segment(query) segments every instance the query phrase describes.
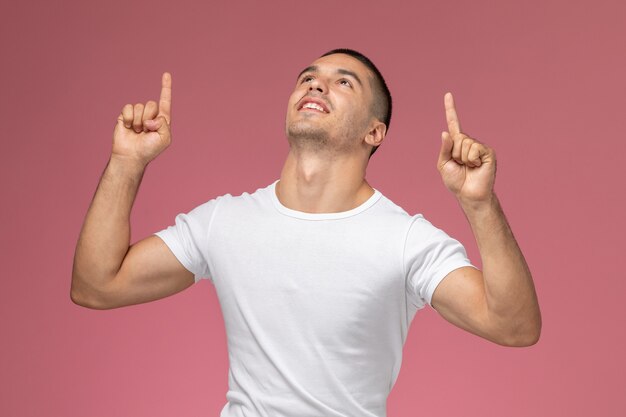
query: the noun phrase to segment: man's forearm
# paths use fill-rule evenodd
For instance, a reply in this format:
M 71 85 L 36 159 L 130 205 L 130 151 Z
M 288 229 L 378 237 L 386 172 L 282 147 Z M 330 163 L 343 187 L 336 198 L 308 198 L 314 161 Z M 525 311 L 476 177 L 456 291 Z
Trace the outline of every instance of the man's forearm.
M 488 202 L 478 203 L 460 203 L 470 224 L 477 242 L 482 261 L 486 298 L 490 316 L 497 328 L 508 330 L 509 337 L 533 340 L 538 339 L 541 327 L 541 315 L 531 273 L 520 249 L 515 239 L 496 195 L 492 193 L 492 197 Z
M 130 243 L 130 214 L 145 168 L 139 164 L 112 156 L 108 163 L 99 183 L 82 227 L 76 248 L 73 267 L 71 296 L 74 301 L 90 298 L 115 277 L 128 250 Z

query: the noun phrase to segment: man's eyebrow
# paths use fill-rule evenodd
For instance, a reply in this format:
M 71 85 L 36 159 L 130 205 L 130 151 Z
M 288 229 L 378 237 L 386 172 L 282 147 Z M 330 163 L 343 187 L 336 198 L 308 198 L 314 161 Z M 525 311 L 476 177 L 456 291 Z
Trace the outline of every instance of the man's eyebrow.
M 345 69 L 339 68 L 336 72 L 340 74 L 347 75 L 353 77 L 361 86 L 363 85 L 361 80 L 355 72 Z M 318 70 L 318 66 L 312 65 L 314 66 L 309 66 L 302 70 L 298 75 L 297 79 L 301 79 L 300 78 L 304 73 L 311 72 L 317 72 Z
M 362 82 L 355 72 L 354 74 L 354 72 L 344 69 L 338 69 L 337 72 L 341 74 L 347 75 L 353 77 L 362 87 Z
M 302 75 L 303 74 L 307 72 L 315 72 L 319 69 L 318 68 L 317 66 L 308 66 L 299 73 L 297 79 L 299 79 Z

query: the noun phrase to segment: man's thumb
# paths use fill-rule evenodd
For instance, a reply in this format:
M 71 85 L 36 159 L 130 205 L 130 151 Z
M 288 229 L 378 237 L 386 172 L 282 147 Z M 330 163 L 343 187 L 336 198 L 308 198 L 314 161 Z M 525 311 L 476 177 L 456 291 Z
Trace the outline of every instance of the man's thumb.
M 166 120 L 164 116 L 158 116 L 156 119 L 152 120 L 148 120 L 144 121 L 144 125 L 151 131 L 156 131 L 161 135 L 165 134 L 168 130 L 168 126 Z
M 443 131 L 441 135 L 442 141 L 441 147 L 439 155 L 438 165 L 440 166 L 444 163 L 448 161 L 452 158 L 452 153 L 453 143 L 454 143 L 448 132 Z

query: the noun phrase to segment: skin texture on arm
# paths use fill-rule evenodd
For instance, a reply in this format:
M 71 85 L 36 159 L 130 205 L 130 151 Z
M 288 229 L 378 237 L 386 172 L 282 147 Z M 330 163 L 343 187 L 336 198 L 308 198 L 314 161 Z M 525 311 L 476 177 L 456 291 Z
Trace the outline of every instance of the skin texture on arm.
M 447 187 L 457 198 L 471 227 L 477 242 L 483 265 L 483 271 L 468 267 L 460 268 L 449 273 L 438 286 L 433 295 L 431 304 L 445 319 L 461 328 L 499 344 L 507 346 L 528 346 L 538 342 L 541 330 L 541 315 L 531 273 L 511 230 L 493 188 L 495 180 L 496 162 L 495 151 L 462 133 L 454 105 L 452 96 L 449 92 L 445 97 L 446 116 L 449 131 L 442 134 L 442 145 L 438 161 L 438 168 Z
M 118 118 L 114 133 L 112 153 L 87 213 L 77 244 L 74 259 L 70 298 L 78 305 L 96 309 L 108 309 L 155 300 L 176 293 L 193 284 L 193 274 L 184 268 L 161 239 L 154 235 L 130 246 L 130 215 L 133 203 L 147 165 L 153 159 L 170 144 L 171 74 L 163 73 L 160 103 L 150 101 L 146 104 L 126 105 Z

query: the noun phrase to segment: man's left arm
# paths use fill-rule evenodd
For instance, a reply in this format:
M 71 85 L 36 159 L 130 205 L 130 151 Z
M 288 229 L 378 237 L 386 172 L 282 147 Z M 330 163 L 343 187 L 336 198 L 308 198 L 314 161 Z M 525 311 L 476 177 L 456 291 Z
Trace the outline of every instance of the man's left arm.
M 444 98 L 449 131 L 442 133 L 442 144 L 438 162 L 438 167 L 445 185 L 457 198 L 469 222 L 477 242 L 483 266 L 483 271 L 470 267 L 459 268 L 448 274 L 437 287 L 432 297 L 431 304 L 445 319 L 461 328 L 499 344 L 507 346 L 530 346 L 538 341 L 541 329 L 541 315 L 531 273 L 509 226 L 493 188 L 495 180 L 496 164 L 495 152 L 490 148 L 461 132 L 452 96 L 449 92 Z

